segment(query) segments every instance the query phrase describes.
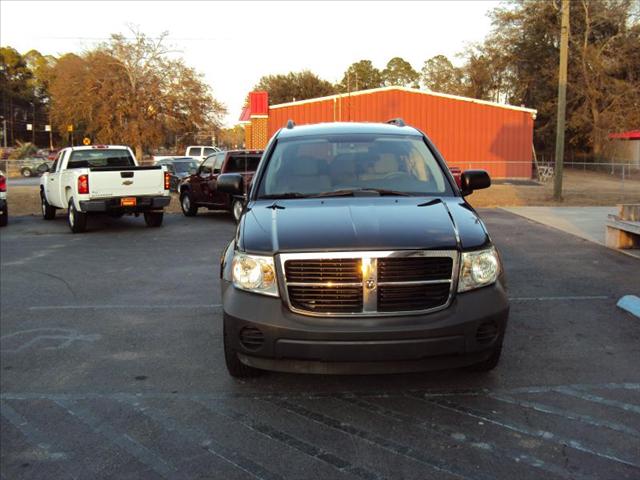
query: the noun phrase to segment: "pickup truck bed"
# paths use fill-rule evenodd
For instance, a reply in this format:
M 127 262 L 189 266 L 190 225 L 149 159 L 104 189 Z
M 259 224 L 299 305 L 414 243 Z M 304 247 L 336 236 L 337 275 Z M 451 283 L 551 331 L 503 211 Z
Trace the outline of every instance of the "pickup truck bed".
M 55 215 L 55 210 L 67 208 L 70 228 L 75 233 L 83 231 L 86 227 L 86 218 L 89 213 L 104 212 L 116 217 L 126 214 L 136 214 L 143 213 L 148 226 L 159 226 L 162 222 L 163 208 L 170 203 L 169 184 L 169 177 L 165 167 L 159 166 L 138 166 L 130 149 L 122 146 L 100 146 L 96 147 L 73 147 L 62 150 L 56 159 L 51 171 L 45 174 L 41 181 L 42 212 L 45 219 L 52 219 Z

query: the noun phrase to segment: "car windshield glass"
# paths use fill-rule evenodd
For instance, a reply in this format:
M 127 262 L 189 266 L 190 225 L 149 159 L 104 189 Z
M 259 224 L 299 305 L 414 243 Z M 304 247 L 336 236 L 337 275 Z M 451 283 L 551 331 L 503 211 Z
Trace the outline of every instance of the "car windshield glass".
M 319 138 L 303 137 L 279 140 L 270 159 L 258 192 L 258 197 L 275 198 L 279 195 L 293 192 L 307 196 L 318 196 L 346 195 L 351 192 L 386 195 L 452 195 L 452 190 L 433 154 L 420 136 L 410 135 L 337 135 Z
M 181 161 L 177 162 L 173 162 L 174 169 L 176 173 L 188 173 L 190 170 L 199 168 L 198 167 L 198 163 L 195 161 Z
M 90 150 L 79 150 L 72 152 L 67 168 L 109 167 L 131 167 L 136 165 L 128 150 L 124 149 L 92 149 Z

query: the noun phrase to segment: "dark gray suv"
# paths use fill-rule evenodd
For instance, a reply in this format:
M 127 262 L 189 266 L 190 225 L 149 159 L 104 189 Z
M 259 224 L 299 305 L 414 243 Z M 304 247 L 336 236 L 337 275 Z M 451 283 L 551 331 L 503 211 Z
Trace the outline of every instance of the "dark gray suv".
M 462 172 L 459 189 L 439 152 L 423 133 L 397 119 L 389 124 L 357 123 L 331 123 L 296 127 L 291 122 L 273 136 L 259 165 L 235 236 L 221 256 L 221 268 L 225 355 L 229 374 L 238 377 L 253 375 L 262 370 L 323 373 L 380 373 L 462 367 L 483 371 L 495 368 L 500 356 L 509 309 L 500 257 L 478 215 L 463 197 L 474 190 L 490 186 L 489 174 L 478 170 Z M 240 195 L 245 184 L 237 173 L 218 176 L 218 190 Z

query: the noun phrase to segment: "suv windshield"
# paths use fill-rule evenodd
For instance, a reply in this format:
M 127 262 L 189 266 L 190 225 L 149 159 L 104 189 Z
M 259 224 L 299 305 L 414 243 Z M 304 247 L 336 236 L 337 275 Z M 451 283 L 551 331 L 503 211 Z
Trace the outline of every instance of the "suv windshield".
M 72 152 L 67 168 L 109 167 L 134 167 L 135 163 L 128 150 L 124 149 L 92 149 L 90 150 L 78 150 Z
M 270 159 L 259 189 L 258 197 L 274 198 L 281 195 L 291 197 L 345 195 L 362 191 L 368 191 L 391 195 L 449 195 L 453 193 L 436 159 L 421 137 L 408 135 L 359 135 L 337 135 L 319 138 L 295 138 L 279 140 Z

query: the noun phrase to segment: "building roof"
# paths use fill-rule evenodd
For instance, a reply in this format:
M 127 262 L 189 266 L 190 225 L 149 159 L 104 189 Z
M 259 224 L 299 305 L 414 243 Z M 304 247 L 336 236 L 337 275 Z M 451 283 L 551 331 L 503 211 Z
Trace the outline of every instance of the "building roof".
M 338 94 L 322 97 L 291 102 L 270 106 L 269 109 L 275 109 L 285 107 L 305 104 L 351 96 L 365 95 L 388 91 L 403 91 L 411 93 L 447 98 L 456 100 L 507 109 L 511 110 L 522 111 L 530 113 L 535 117 L 537 110 L 524 107 L 519 107 L 501 103 L 460 96 L 441 93 L 428 90 L 423 90 L 412 88 L 396 86 L 383 87 L 346 93 Z
M 618 133 L 612 133 L 608 135 L 609 140 L 610 139 L 614 139 L 635 140 L 640 140 L 640 130 L 630 130 L 630 131 Z

